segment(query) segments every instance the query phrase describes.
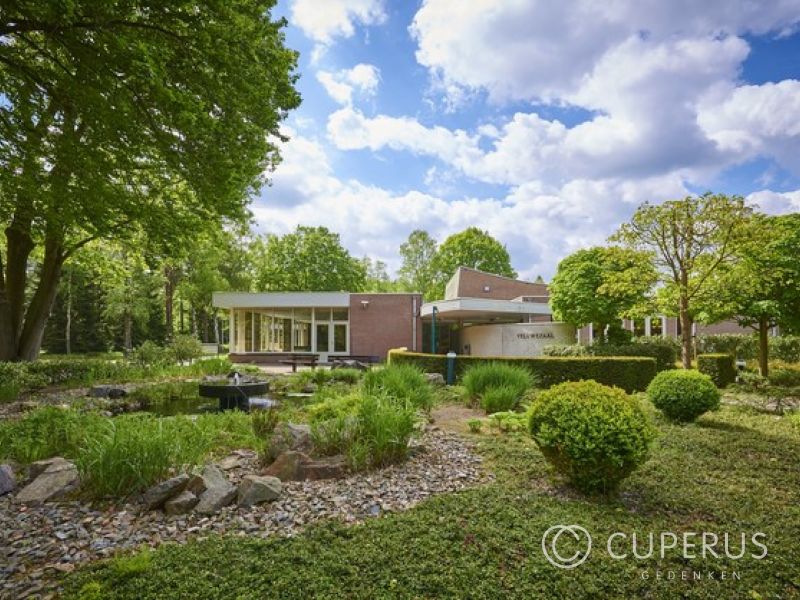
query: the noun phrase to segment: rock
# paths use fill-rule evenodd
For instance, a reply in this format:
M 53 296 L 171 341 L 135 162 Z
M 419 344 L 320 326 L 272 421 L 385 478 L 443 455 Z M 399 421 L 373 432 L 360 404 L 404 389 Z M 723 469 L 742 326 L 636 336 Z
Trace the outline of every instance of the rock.
M 118 399 L 127 395 L 127 390 L 121 387 L 104 385 L 90 387 L 89 394 L 90 396 L 96 398 L 105 398 Z
M 151 510 L 158 507 L 171 498 L 181 493 L 186 487 L 190 479 L 188 474 L 182 474 L 161 482 L 148 489 L 144 494 L 142 500 L 147 510 Z
M 303 479 L 302 470 L 303 464 L 309 462 L 309 457 L 303 453 L 289 450 L 281 453 L 269 467 L 263 471 L 263 475 L 275 477 L 283 481 L 298 481 Z
M 78 468 L 72 463 L 60 457 L 52 460 L 45 470 L 37 475 L 34 480 L 21 490 L 17 495 L 15 499 L 18 503 L 33 504 L 41 503 L 51 499 L 60 497 L 76 488 L 79 482 Z
M 53 465 L 63 465 L 70 462 L 61 457 L 52 457 L 54 458 L 45 459 L 31 463 L 28 467 L 27 476 L 27 483 L 29 483 L 35 479 Z
M 312 449 L 311 433 L 310 425 L 302 424 L 283 423 L 277 427 L 271 436 L 268 451 L 270 456 L 273 460 L 283 452 L 288 450 L 308 453 Z
M 346 462 L 345 457 L 340 455 L 314 460 L 308 460 L 301 465 L 301 473 L 302 479 L 314 481 L 318 480 L 327 479 L 339 478 L 344 476 L 346 471 Z
M 243 507 L 247 507 L 276 499 L 280 496 L 282 489 L 281 481 L 275 477 L 269 476 L 247 475 L 243 479 L 238 489 L 238 496 L 237 505 Z
M 197 512 L 204 514 L 211 514 L 215 513 L 232 502 L 236 495 L 236 487 L 230 483 L 222 470 L 214 465 L 206 465 L 200 474 L 191 478 L 186 489 L 199 496 L 199 501 L 195 508 Z
M 424 376 L 428 383 L 437 386 L 445 386 L 445 380 L 442 374 L 438 373 L 425 373 Z
M 164 505 L 164 510 L 167 515 L 175 515 L 187 513 L 195 507 L 198 503 L 199 499 L 195 494 L 187 490 L 181 491 L 181 493 L 167 501 Z
M 8 493 L 12 491 L 16 488 L 16 480 L 14 471 L 10 464 L 2 464 L 0 467 L 0 496 Z
M 235 454 L 231 454 L 216 463 L 221 469 L 227 471 L 235 468 L 241 466 L 241 457 Z

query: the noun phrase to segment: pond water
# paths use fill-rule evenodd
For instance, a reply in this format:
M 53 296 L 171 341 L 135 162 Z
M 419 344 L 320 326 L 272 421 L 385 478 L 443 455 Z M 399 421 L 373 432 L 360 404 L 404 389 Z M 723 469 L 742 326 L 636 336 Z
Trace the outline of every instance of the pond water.
M 189 397 L 173 398 L 158 402 L 151 402 L 144 411 L 152 413 L 158 416 L 171 416 L 183 414 L 200 414 L 210 412 L 217 412 L 219 409 L 219 402 L 214 399 L 198 397 Z

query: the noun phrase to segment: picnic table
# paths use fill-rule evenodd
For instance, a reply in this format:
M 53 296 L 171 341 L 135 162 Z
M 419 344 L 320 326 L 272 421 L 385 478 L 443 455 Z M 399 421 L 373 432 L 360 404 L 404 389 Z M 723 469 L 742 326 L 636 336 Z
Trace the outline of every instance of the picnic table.
M 290 353 L 285 356 L 287 357 L 278 361 L 282 364 L 290 364 L 292 367 L 292 372 L 296 372 L 298 365 L 303 365 L 310 366 L 312 370 L 317 366 L 319 357 L 317 354 L 299 353 Z

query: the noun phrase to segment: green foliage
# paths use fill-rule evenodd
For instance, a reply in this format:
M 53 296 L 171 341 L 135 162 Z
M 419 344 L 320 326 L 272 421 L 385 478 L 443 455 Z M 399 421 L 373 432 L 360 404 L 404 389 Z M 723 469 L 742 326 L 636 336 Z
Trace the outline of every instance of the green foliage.
M 400 247 L 399 252 L 402 260 L 402 264 L 398 272 L 401 286 L 407 291 L 421 293 L 425 299 L 431 298 L 430 293 L 434 285 L 435 274 L 433 261 L 437 250 L 437 243 L 425 230 L 414 230 Z
M 121 579 L 139 575 L 146 573 L 151 566 L 152 560 L 152 552 L 149 547 L 143 546 L 138 553 L 132 554 L 116 556 L 109 561 L 109 567 L 116 578 Z
M 589 354 L 595 356 L 628 356 L 651 357 L 656 361 L 656 368 L 658 372 L 675 368 L 675 364 L 677 357 L 676 351 L 671 343 L 650 342 L 648 343 L 610 344 L 593 344 L 587 348 Z
M 736 368 L 734 358 L 731 354 L 702 354 L 697 356 L 697 363 L 698 371 L 709 376 L 718 388 L 723 388 L 736 381 Z
M 258 290 L 268 291 L 362 291 L 365 285 L 366 272 L 363 264 L 355 258 L 342 246 L 339 235 L 323 227 L 298 226 L 294 232 L 280 236 L 272 234 L 256 240 L 251 247 L 255 271 L 254 284 Z
M 175 360 L 180 364 L 187 361 L 192 361 L 202 356 L 203 351 L 201 342 L 195 336 L 180 334 L 176 334 L 168 346 Z
M 397 403 L 395 399 L 383 396 L 371 395 L 365 397 L 359 405 L 357 415 L 357 429 L 351 446 L 348 450 L 348 456 L 351 466 L 355 469 L 370 467 L 380 467 L 402 461 L 406 457 L 408 450 L 408 443 L 415 429 L 416 423 L 416 412 L 413 405 Z
M 362 385 L 365 392 L 372 395 L 385 395 L 410 404 L 417 409 L 429 411 L 432 405 L 434 396 L 431 387 L 426 380 L 422 371 L 414 365 L 406 364 L 393 364 L 385 367 L 372 369 L 365 374 Z
M 501 363 L 523 367 L 531 373 L 538 385 L 546 388 L 562 382 L 592 379 L 601 383 L 621 387 L 629 392 L 645 390 L 657 371 L 655 359 L 638 357 L 502 357 L 459 356 L 456 361 L 456 375 L 460 377 L 472 365 L 486 363 Z M 393 350 L 388 353 L 390 365 L 412 364 L 426 372 L 437 372 L 446 375 L 446 356 Z
M 587 347 L 580 344 L 555 344 L 545 346 L 542 350 L 542 354 L 545 356 L 566 357 L 585 356 L 588 354 Z
M 354 413 L 362 398 L 360 391 L 354 391 L 346 394 L 335 394 L 311 405 L 307 409 L 310 423 L 317 423 L 341 417 L 345 417 Z
M 351 412 L 338 414 L 323 421 L 319 420 L 312 421 L 311 428 L 311 438 L 315 453 L 324 456 L 330 456 L 340 454 L 345 454 L 352 445 L 357 432 L 357 421 L 353 413 L 357 410 L 358 404 L 350 407 Z
M 491 414 L 489 421 L 491 426 L 504 433 L 524 431 L 527 427 L 528 417 L 525 413 L 510 411 L 502 411 Z
M 617 388 L 607 387 L 592 381 L 564 383 L 539 394 L 529 410 L 529 425 L 531 434 L 547 460 L 576 487 L 584 491 L 608 493 L 617 489 L 621 481 L 647 460 L 650 445 L 655 435 L 654 429 L 636 399 Z
M 271 435 L 274 431 L 277 424 L 280 418 L 280 412 L 275 408 L 271 407 L 266 409 L 252 411 L 251 416 L 254 435 L 259 439 L 264 440 L 268 440 Z
M 769 383 L 774 386 L 785 387 L 800 387 L 800 368 L 792 368 L 785 366 L 786 367 L 773 368 L 770 372 L 768 379 Z
M 482 429 L 483 423 L 483 419 L 473 418 L 466 421 L 467 425 L 471 433 L 480 433 Z
M 725 353 L 739 359 L 753 359 L 757 357 L 758 353 L 758 341 L 756 335 L 734 334 L 716 334 L 714 335 L 702 334 L 698 336 L 696 341 L 698 354 L 712 354 Z
M 149 340 L 146 340 L 132 352 L 131 357 L 132 361 L 142 367 L 165 366 L 171 364 L 174 360 L 174 355 L 167 349 Z
M 606 326 L 634 313 L 637 308 L 641 310 L 649 293 L 655 282 L 656 276 L 649 253 L 612 246 L 579 250 L 561 261 L 549 288 L 549 300 L 556 320 L 568 322 L 579 328 L 594 322 L 598 325 L 598 331 L 603 332 Z
M 327 371 L 329 374 L 329 379 L 334 382 L 338 382 L 353 385 L 357 384 L 363 376 L 363 372 L 361 370 L 353 368 L 338 368 Z
M 772 358 L 791 363 L 796 363 L 800 362 L 800 336 L 781 335 L 783 336 L 771 337 L 769 340 L 769 346 Z
M 647 393 L 652 403 L 670 419 L 680 422 L 689 422 L 693 421 L 705 412 L 718 409 L 720 405 L 720 393 L 709 376 L 693 370 L 675 370 L 660 372 L 648 386 Z
M 103 600 L 108 597 L 107 592 L 101 583 L 97 581 L 89 581 L 80 588 L 77 593 L 77 600 Z
M 488 233 L 476 227 L 470 227 L 461 232 L 450 236 L 441 244 L 432 261 L 432 268 L 434 275 L 434 282 L 430 290 L 430 300 L 439 299 L 444 297 L 445 286 L 447 282 L 461 266 L 499 275 L 513 278 L 517 276 L 516 270 L 512 269 L 509 255 L 505 247 Z
M 468 368 L 464 374 L 461 381 L 472 401 L 478 401 L 487 413 L 512 410 L 518 406 L 523 395 L 533 384 L 533 379 L 530 373 L 525 367 L 500 363 L 484 363 L 474 365 Z

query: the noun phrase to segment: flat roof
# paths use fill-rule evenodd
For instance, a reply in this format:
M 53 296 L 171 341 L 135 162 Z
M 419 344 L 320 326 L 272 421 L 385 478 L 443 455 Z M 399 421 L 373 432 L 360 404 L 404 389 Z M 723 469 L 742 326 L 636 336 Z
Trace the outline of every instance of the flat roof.
M 433 307 L 437 308 L 437 318 L 467 320 L 508 317 L 535 314 L 552 315 L 549 305 L 543 303 L 521 302 L 515 301 L 479 298 L 457 298 L 426 303 L 422 305 L 420 315 L 424 318 L 430 318 L 433 312 Z
M 296 307 L 301 308 L 314 307 L 327 308 L 325 307 L 338 308 L 349 307 L 351 294 L 347 292 L 213 292 L 212 297 L 212 306 L 219 308 L 287 308 Z

